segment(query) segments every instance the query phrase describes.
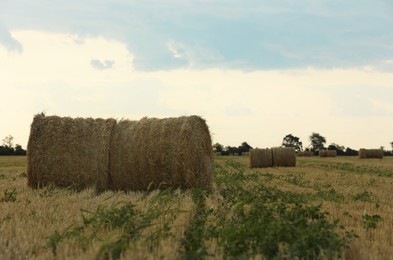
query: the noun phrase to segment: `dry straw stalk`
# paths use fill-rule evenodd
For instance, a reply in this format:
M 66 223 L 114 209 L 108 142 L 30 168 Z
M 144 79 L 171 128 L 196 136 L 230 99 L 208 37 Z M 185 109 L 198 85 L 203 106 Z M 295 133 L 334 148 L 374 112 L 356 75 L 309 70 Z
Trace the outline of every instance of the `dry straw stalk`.
M 73 119 L 68 117 L 46 116 L 39 114 L 34 117 L 31 127 L 27 150 L 28 165 L 27 169 L 28 185 L 35 188 L 45 186 L 51 184 L 62 186 L 77 185 L 81 187 L 95 186 L 98 190 L 102 190 L 106 189 L 108 185 L 109 169 L 109 155 L 111 134 L 116 122 L 114 119 L 103 120 L 105 119 L 79 118 Z
M 271 149 L 251 149 L 249 152 L 249 167 L 252 168 L 256 168 L 271 167 L 273 166 L 273 162 L 272 153 Z

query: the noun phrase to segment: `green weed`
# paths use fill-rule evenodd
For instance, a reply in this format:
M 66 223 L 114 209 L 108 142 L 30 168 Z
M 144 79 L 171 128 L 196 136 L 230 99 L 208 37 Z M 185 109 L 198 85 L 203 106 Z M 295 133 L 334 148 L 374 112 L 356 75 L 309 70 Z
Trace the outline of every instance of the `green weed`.
M 0 201 L 1 202 L 16 202 L 17 200 L 17 194 L 16 189 L 10 190 L 6 189 L 3 194 L 3 196 Z

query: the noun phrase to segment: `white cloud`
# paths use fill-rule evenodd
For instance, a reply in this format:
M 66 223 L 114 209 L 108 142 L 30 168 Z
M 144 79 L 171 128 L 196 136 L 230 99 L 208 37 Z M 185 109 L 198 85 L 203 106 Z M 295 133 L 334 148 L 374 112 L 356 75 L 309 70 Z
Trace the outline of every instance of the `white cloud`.
M 31 121 L 35 113 L 45 111 L 49 114 L 57 114 L 63 116 L 82 116 L 126 118 L 138 119 L 144 116 L 164 117 L 197 114 L 206 118 L 212 132 L 214 141 L 229 145 L 239 145 L 244 140 L 257 147 L 267 147 L 279 145 L 285 135 L 291 133 L 300 137 L 306 146 L 308 135 L 315 131 L 327 137 L 328 142 L 334 142 L 353 148 L 387 146 L 384 142 L 390 142 L 391 134 L 386 129 L 392 129 L 393 120 L 388 120 L 392 115 L 393 85 L 393 73 L 379 71 L 371 67 L 366 69 L 360 68 L 323 70 L 312 68 L 293 70 L 263 70 L 248 72 L 238 70 L 208 69 L 201 70 L 189 69 L 149 72 L 134 71 L 132 65 L 133 55 L 128 50 L 124 43 L 103 38 L 83 38 L 68 34 L 61 34 L 32 31 L 15 31 L 11 34 L 23 45 L 24 51 L 16 55 L 0 48 L 0 90 L 3 98 L 0 113 L 1 120 L 9 123 L 0 129 L 0 138 L 9 134 L 14 136 L 16 142 L 26 145 Z M 353 101 L 356 95 L 374 100 L 372 114 L 365 113 L 358 117 L 354 117 L 334 112 L 336 107 Z M 116 61 L 109 70 L 97 70 L 92 68 L 90 62 L 95 59 L 106 65 L 104 61 Z M 369 134 L 377 127 L 384 128 L 377 137 Z M 334 98 L 340 96 L 346 98 L 342 100 Z

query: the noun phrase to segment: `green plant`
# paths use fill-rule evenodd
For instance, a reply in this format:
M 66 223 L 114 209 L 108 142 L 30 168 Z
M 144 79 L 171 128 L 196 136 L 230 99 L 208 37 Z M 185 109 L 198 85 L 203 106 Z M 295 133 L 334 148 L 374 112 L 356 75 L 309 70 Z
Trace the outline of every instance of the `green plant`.
M 16 202 L 17 200 L 17 194 L 16 189 L 10 190 L 6 189 L 3 194 L 3 196 L 0 201 L 3 202 Z
M 208 195 L 206 191 L 199 189 L 195 189 L 191 191 L 193 201 L 195 205 L 195 213 L 188 227 L 184 233 L 181 243 L 182 247 L 179 253 L 180 253 L 182 259 L 202 259 L 207 256 L 207 250 L 204 241 L 207 235 L 206 226 L 206 222 L 207 218 L 212 212 L 211 210 L 207 210 L 205 203 L 207 195 Z
M 367 191 L 365 191 L 358 193 L 353 196 L 353 200 L 357 201 L 368 202 L 372 202 L 372 195 L 371 193 Z
M 375 229 L 376 229 L 378 222 L 382 220 L 382 218 L 381 216 L 377 214 L 372 215 L 368 215 L 366 212 L 362 214 L 362 222 L 363 226 L 366 230 Z

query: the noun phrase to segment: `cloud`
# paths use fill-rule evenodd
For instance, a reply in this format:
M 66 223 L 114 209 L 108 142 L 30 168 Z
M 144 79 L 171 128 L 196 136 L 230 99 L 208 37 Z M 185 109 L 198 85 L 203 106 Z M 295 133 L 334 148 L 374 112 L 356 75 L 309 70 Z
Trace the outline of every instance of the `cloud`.
M 2 45 L 9 51 L 14 51 L 19 53 L 23 51 L 23 49 L 21 43 L 19 42 L 14 38 L 12 36 L 8 30 L 0 23 L 0 45 Z
M 115 63 L 115 61 L 111 60 L 105 60 L 101 62 L 101 61 L 96 59 L 92 59 L 90 62 L 90 65 L 94 68 L 99 70 L 103 70 L 112 68 L 112 67 Z
M 200 68 L 220 68 L 248 70 L 271 69 L 287 69 L 311 67 L 326 68 L 339 68 L 360 67 L 368 65 L 377 66 L 383 60 L 393 60 L 391 45 L 393 38 L 391 31 L 393 21 L 391 16 L 392 4 L 386 1 L 376 3 L 372 0 L 350 1 L 333 0 L 328 2 L 304 0 L 294 1 L 287 0 L 278 2 L 265 0 L 254 0 L 243 3 L 222 0 L 208 1 L 190 1 L 168 0 L 159 1 L 147 0 L 142 2 L 136 1 L 113 1 L 109 4 L 102 0 L 96 1 L 93 7 L 88 0 L 72 1 L 56 1 L 60 4 L 46 5 L 43 0 L 37 0 L 32 4 L 26 0 L 8 1 L 0 11 L 0 16 L 4 19 L 11 30 L 30 29 L 75 34 L 80 36 L 103 37 L 125 43 L 129 50 L 134 56 L 133 65 L 137 70 L 152 71 L 187 67 Z M 16 49 L 18 45 L 8 37 L 4 42 Z

